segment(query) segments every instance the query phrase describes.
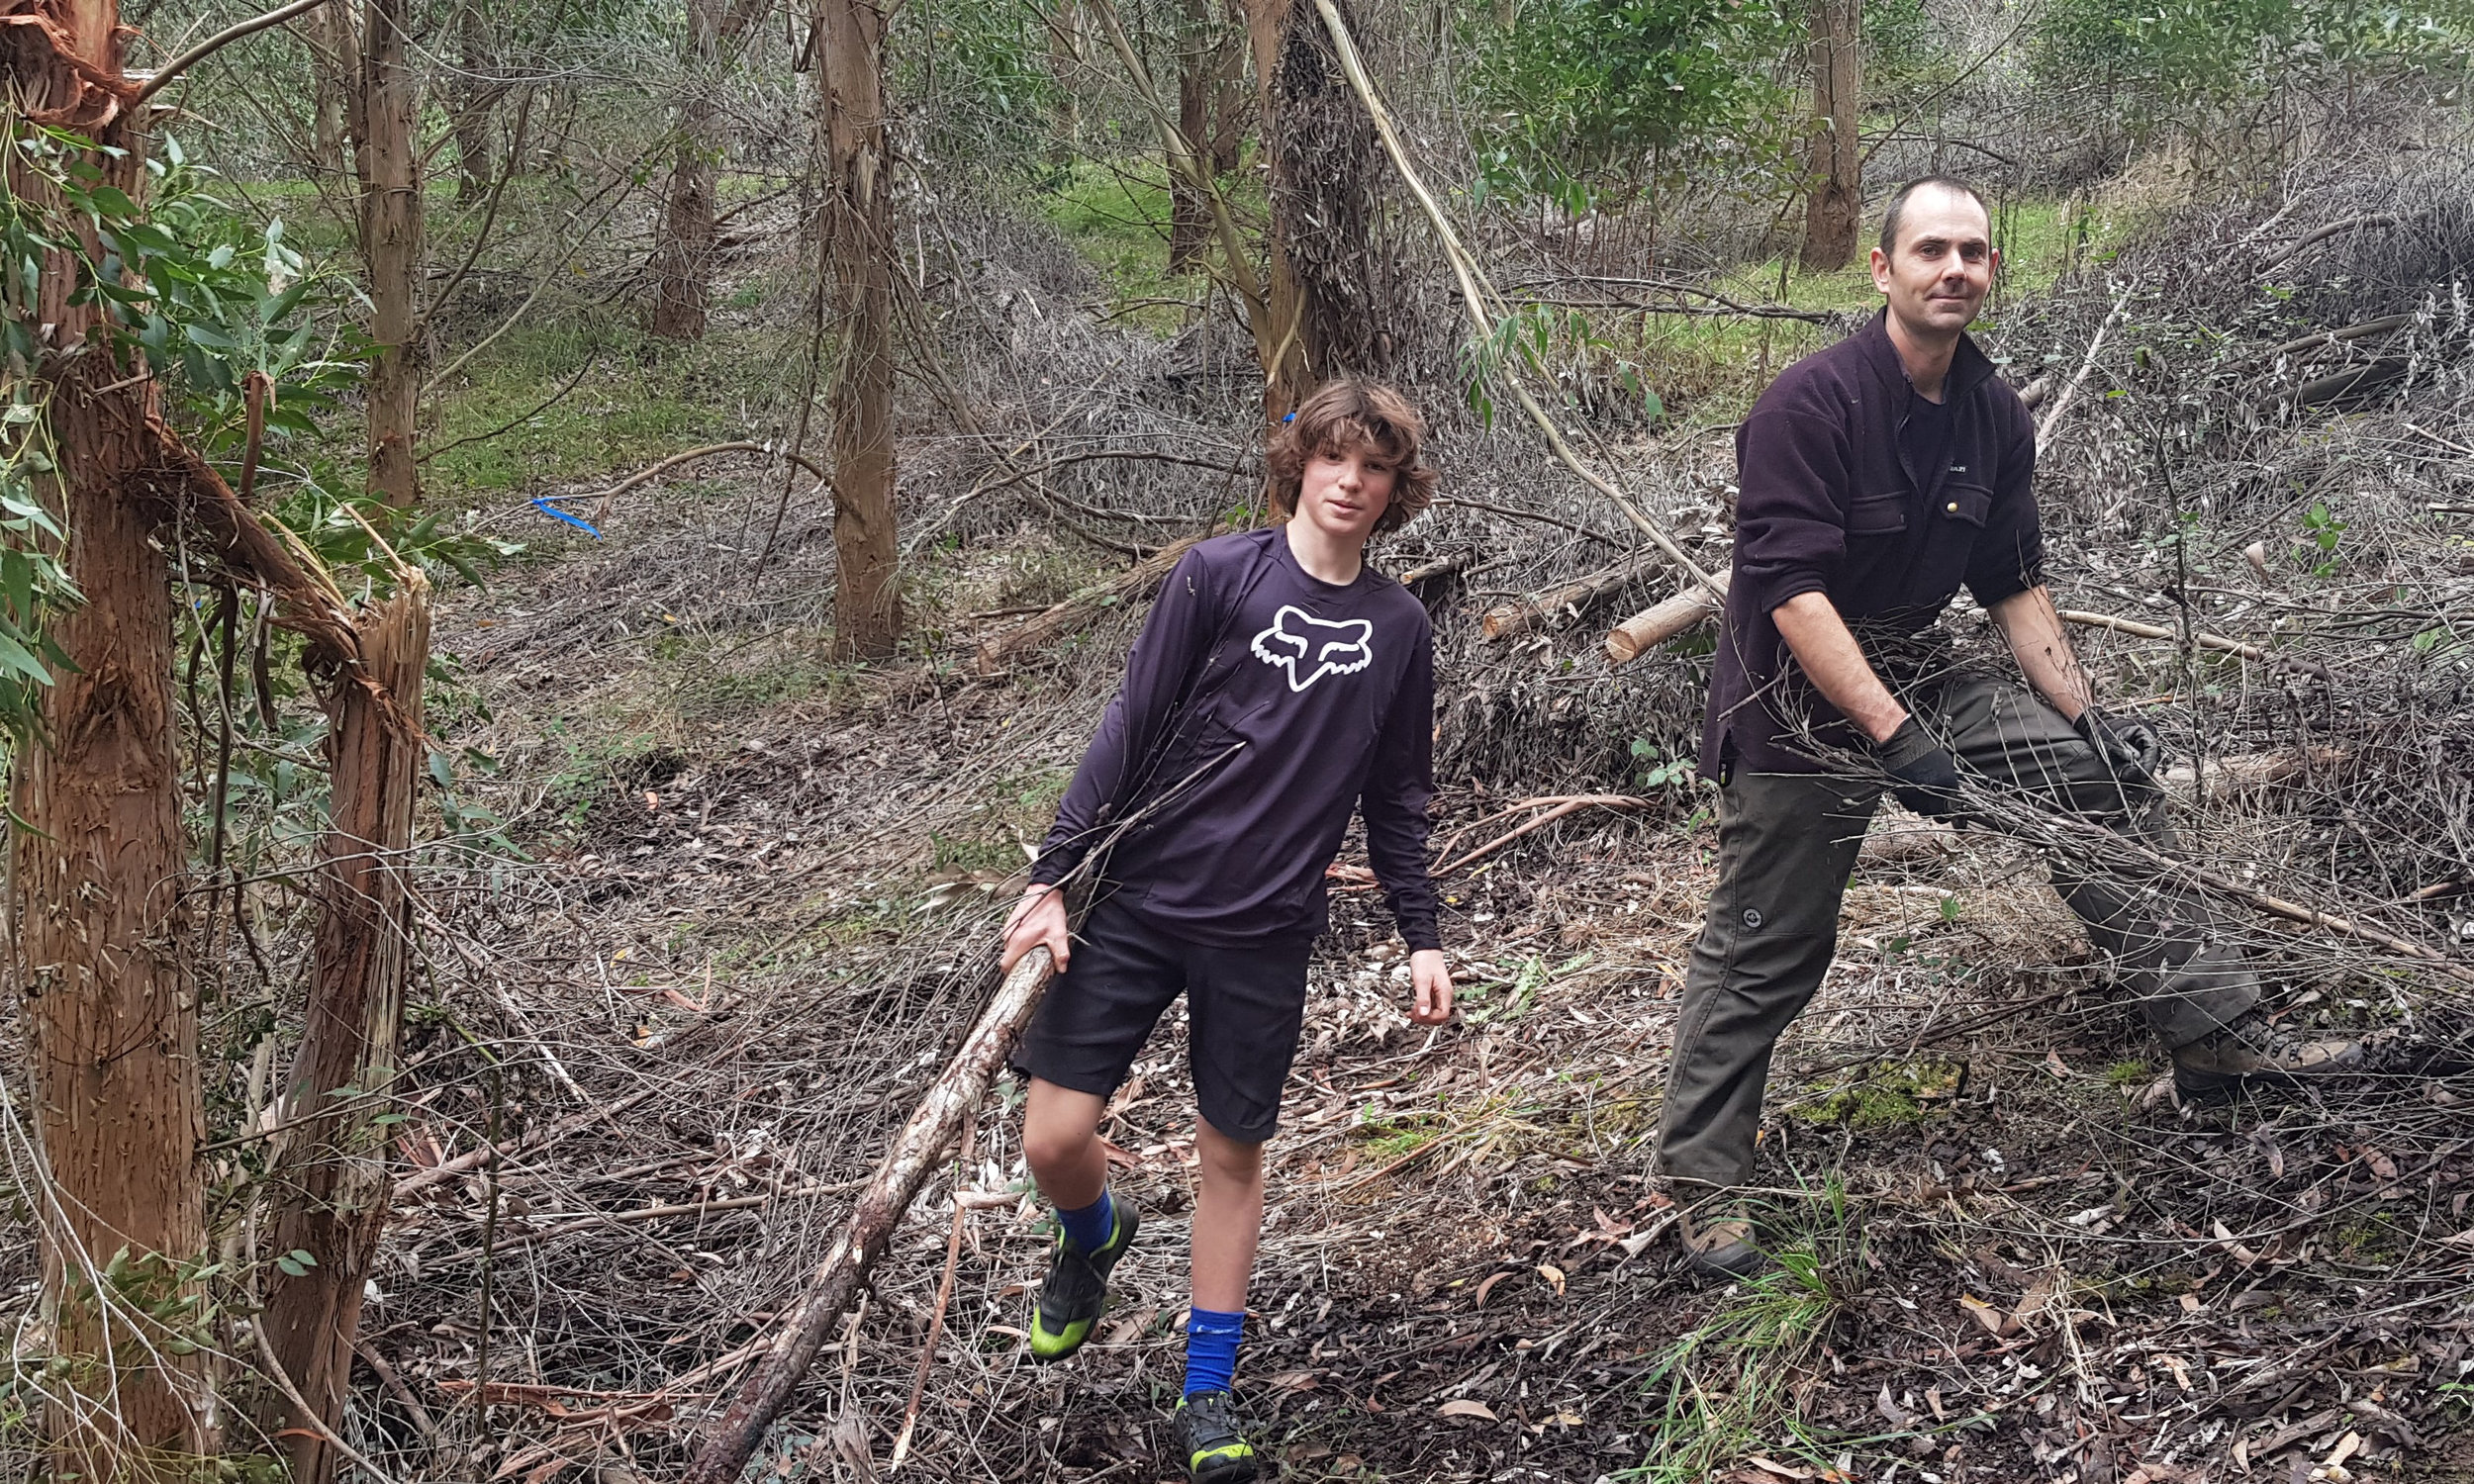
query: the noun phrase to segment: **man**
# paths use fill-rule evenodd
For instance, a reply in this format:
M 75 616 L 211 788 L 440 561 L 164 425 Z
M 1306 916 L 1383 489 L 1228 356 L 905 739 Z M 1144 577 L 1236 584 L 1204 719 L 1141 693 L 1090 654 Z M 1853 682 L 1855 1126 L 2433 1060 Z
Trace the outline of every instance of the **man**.
M 1691 1204 L 1677 1226 L 1688 1262 L 1707 1273 L 1742 1274 L 1762 1265 L 1749 1210 L 1732 1189 L 1748 1183 L 1771 1048 L 1818 987 L 1834 954 L 1841 896 L 1884 788 L 1921 815 L 1957 816 L 1962 781 L 2025 806 L 2091 817 L 2155 851 L 2174 846 L 2154 773 L 2160 752 L 2153 729 L 2100 710 L 2043 583 L 2033 426 L 2024 407 L 1965 333 L 1999 267 L 1982 199 L 1961 181 L 1932 176 L 1895 193 L 1869 263 L 1885 310 L 1854 337 L 1787 368 L 1738 430 L 1740 504 L 1733 575 L 1704 729 L 1700 767 L 1722 786 L 1720 876 L 1686 974 L 1656 1161 Z M 2178 1087 L 2193 1096 L 2324 1073 L 2360 1062 L 2360 1043 L 2292 1041 L 2258 1014 L 2256 977 L 2199 898 L 2154 877 L 2140 882 L 2057 858 L 2050 874 L 2171 1054 Z M 1937 662 L 1933 623 L 1963 583 L 1998 625 L 2030 688 Z
M 1422 420 L 1388 388 L 1344 379 L 1308 397 L 1269 449 L 1272 506 L 1285 524 L 1200 542 L 1177 565 L 1130 655 L 1126 676 L 1071 785 L 1005 936 L 1004 965 L 1044 943 L 1061 970 L 1014 1062 L 1029 1078 L 1022 1147 L 1041 1191 L 1058 1209 L 1059 1233 L 1035 1308 L 1029 1349 L 1040 1362 L 1062 1360 L 1084 1345 L 1104 1306 L 1107 1275 L 1136 1237 L 1133 1206 L 1109 1195 L 1097 1130 L 1104 1108 L 1164 1011 L 1182 990 L 1189 1006 L 1200 1186 L 1190 1225 L 1191 1293 L 1185 1387 L 1173 1421 L 1180 1465 L 1199 1484 L 1255 1479 L 1257 1462 L 1235 1413 L 1230 1389 L 1265 1201 L 1262 1159 L 1301 1031 L 1309 948 L 1325 924 L 1324 877 L 1354 812 L 1363 813 L 1371 862 L 1409 949 L 1416 1023 L 1448 1020 L 1453 997 L 1425 860 L 1432 741 L 1432 663 L 1428 614 L 1400 585 L 1364 565 L 1365 544 L 1425 509 L 1436 474 L 1421 461 Z M 1102 865 L 1094 909 L 1074 943 L 1057 883 L 1118 822 L 1131 826 Z

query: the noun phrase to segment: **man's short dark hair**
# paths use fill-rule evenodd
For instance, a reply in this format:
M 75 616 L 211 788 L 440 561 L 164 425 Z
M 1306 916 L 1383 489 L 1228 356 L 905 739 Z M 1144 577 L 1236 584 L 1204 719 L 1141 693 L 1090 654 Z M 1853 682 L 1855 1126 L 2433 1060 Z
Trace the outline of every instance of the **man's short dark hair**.
M 1890 198 L 1882 222 L 1879 246 L 1885 257 L 1894 255 L 1895 245 L 1906 206 L 1912 195 L 1921 190 L 1930 188 L 1967 197 L 1985 210 L 1989 221 L 1989 208 L 1980 193 L 1965 181 L 1951 175 L 1934 174 L 1912 180 L 1900 186 Z

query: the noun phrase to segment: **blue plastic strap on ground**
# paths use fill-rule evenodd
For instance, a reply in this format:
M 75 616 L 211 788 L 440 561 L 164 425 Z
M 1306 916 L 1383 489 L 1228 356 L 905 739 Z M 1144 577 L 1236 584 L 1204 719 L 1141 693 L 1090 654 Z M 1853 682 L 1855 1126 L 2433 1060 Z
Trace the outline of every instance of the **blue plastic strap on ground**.
M 535 497 L 530 502 L 533 507 L 561 521 L 585 531 L 599 540 L 603 534 L 592 524 L 584 519 L 557 509 L 550 502 L 550 497 Z

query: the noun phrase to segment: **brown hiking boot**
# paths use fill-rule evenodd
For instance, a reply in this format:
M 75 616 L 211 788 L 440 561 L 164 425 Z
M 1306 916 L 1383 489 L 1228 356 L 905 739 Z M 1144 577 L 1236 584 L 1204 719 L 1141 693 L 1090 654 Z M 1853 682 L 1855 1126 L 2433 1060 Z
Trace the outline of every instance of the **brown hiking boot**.
M 1705 1277 L 1740 1278 L 1760 1270 L 1769 1261 L 1756 1245 L 1753 1219 L 1744 1205 L 1721 1194 L 1677 1215 L 1676 1230 L 1687 1267 Z
M 2311 1041 L 2279 1030 L 2255 1012 L 2200 1040 L 2172 1051 L 2176 1091 L 2185 1098 L 2227 1094 L 2251 1085 L 2282 1085 L 2356 1068 L 2364 1062 L 2366 1049 L 2362 1041 L 2338 1037 Z

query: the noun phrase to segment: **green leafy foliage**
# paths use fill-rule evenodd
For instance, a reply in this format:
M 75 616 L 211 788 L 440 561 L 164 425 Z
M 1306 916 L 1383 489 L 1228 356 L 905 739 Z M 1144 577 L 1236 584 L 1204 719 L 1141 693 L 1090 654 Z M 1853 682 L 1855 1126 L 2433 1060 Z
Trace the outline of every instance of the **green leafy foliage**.
M 2141 123 L 2195 104 L 2230 102 L 2293 84 L 2308 74 L 2336 68 L 2453 66 L 2474 31 L 2474 7 L 2463 0 L 2433 0 L 2402 5 L 2319 4 L 2306 0 L 2053 0 L 2038 39 L 2036 64 L 2040 73 L 2055 82 L 2101 77 L 2116 105 Z
M 1034 6 L 983 4 L 976 0 L 928 0 L 897 9 L 888 53 L 894 60 L 893 91 L 905 102 L 904 115 L 918 122 L 929 154 L 941 159 L 966 159 L 1017 173 L 1034 163 L 1048 146 L 1057 85 L 1047 62 L 1048 38 Z
M 1536 0 L 1501 21 L 1474 12 L 1463 25 L 1476 55 L 1475 78 L 1483 112 L 1475 142 L 1485 190 L 1495 194 L 1544 199 L 1576 217 L 1598 204 L 1618 206 L 1693 173 L 1705 184 L 1724 179 L 1753 192 L 1781 179 L 1801 117 L 1776 68 L 1799 35 L 1778 0 Z

